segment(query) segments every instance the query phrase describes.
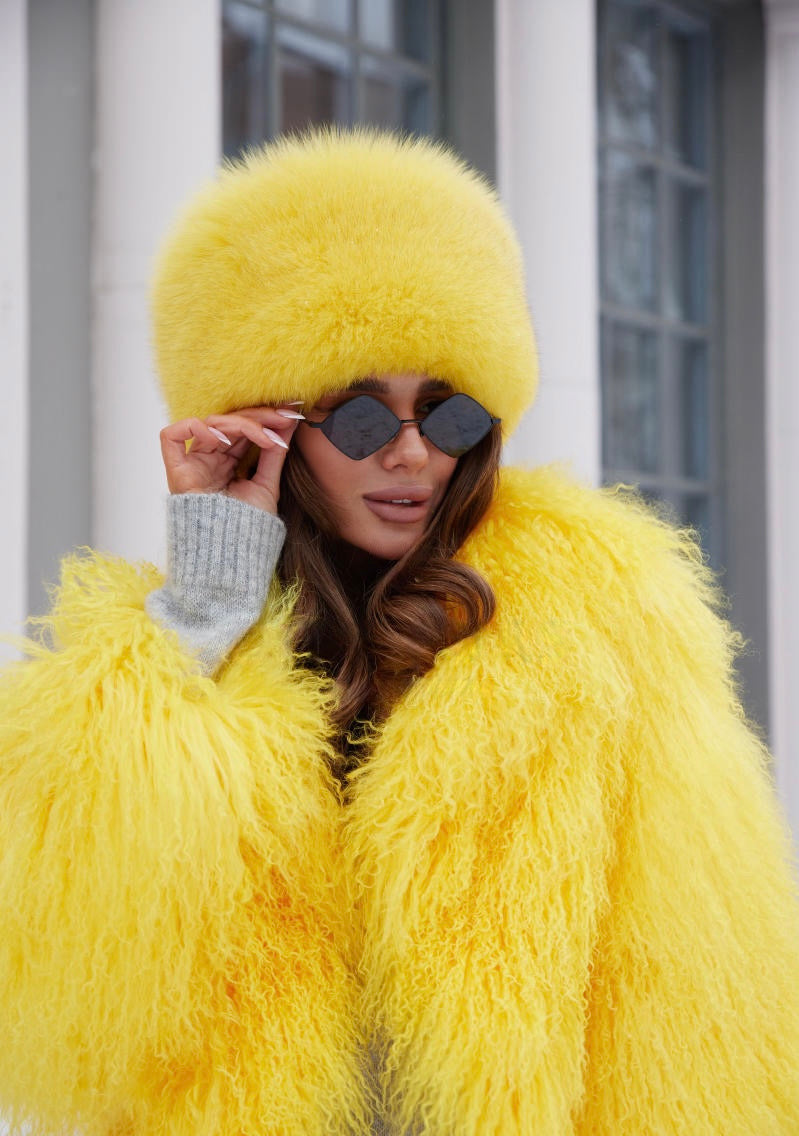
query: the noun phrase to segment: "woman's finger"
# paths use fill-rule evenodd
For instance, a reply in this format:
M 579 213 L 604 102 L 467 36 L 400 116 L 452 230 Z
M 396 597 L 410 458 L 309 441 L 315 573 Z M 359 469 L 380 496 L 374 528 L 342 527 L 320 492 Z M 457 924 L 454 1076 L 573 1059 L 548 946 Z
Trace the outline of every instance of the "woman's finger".
M 210 452 L 221 449 L 223 452 L 231 447 L 231 439 L 219 428 L 210 426 L 200 418 L 189 418 L 170 424 L 161 431 L 161 439 L 162 449 L 165 453 L 169 452 L 175 457 L 185 457 L 187 453 Z M 187 443 L 191 444 L 187 450 Z
M 207 453 L 216 451 L 226 454 L 233 452 L 234 456 L 239 456 L 246 448 L 248 443 L 253 443 L 260 447 L 274 445 L 281 446 L 285 444 L 283 434 L 289 435 L 293 430 L 294 423 L 282 418 L 278 420 L 281 425 L 277 428 L 262 425 L 258 418 L 240 414 L 225 416 L 215 416 L 210 420 L 188 420 L 192 444 L 188 454 Z
M 246 430 L 245 423 L 256 423 L 262 427 L 270 428 L 281 434 L 292 424 L 303 420 L 304 416 L 295 407 L 270 407 L 262 406 L 248 408 L 222 415 L 211 415 L 205 420 L 208 426 L 217 429 L 233 439 L 235 435 Z
M 251 475 L 246 479 L 233 481 L 228 490 L 230 494 L 255 506 L 273 513 L 277 513 L 280 493 L 280 481 L 284 463 L 289 449 L 291 436 L 296 428 L 298 422 L 294 421 L 280 432 L 273 430 L 269 427 L 262 427 L 262 440 L 257 464 Z

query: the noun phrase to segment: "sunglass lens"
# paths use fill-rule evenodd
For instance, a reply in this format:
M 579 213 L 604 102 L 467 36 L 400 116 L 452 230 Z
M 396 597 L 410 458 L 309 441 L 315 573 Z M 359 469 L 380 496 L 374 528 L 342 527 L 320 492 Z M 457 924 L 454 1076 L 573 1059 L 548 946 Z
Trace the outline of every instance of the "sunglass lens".
M 459 457 L 475 446 L 490 431 L 492 424 L 491 416 L 478 402 L 467 395 L 460 393 L 452 396 L 443 402 L 425 418 L 421 428 L 423 434 L 438 448 L 450 456 Z
M 377 451 L 397 433 L 399 422 L 395 415 L 380 401 L 367 395 L 361 395 L 343 404 L 330 414 L 322 426 L 322 431 L 338 449 L 353 460 L 360 460 Z

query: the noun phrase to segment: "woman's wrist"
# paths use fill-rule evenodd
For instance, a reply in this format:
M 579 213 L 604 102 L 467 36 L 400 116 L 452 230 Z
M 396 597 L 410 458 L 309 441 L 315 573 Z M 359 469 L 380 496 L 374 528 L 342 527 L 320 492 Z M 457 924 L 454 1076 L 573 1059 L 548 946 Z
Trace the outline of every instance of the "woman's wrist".
M 282 547 L 286 527 L 277 515 L 222 492 L 171 494 L 167 503 L 167 550 L 169 579 L 189 593 L 198 588 L 206 591 L 209 587 L 234 597 L 266 593 Z
M 192 496 L 203 496 L 225 498 L 238 501 L 243 505 L 274 516 L 278 516 L 278 504 L 273 494 L 264 491 L 256 492 L 238 493 L 230 486 L 224 489 L 215 490 L 200 488 L 189 488 L 170 491 L 170 497 Z M 234 487 L 239 483 L 233 482 Z
M 199 657 L 205 670 L 211 672 L 260 616 L 283 545 L 286 529 L 280 517 L 220 493 L 180 493 L 169 496 L 167 503 L 168 571 L 164 586 L 147 598 L 147 611 L 161 626 L 176 631 L 185 648 Z

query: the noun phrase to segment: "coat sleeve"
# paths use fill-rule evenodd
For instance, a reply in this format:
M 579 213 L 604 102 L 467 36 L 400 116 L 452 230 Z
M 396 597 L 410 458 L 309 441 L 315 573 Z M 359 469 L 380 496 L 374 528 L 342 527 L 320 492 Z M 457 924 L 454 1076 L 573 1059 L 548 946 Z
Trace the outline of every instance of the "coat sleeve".
M 254 1117 L 271 1115 L 282 1132 L 326 1131 L 321 1116 L 335 1105 L 345 1114 L 353 1077 L 345 963 L 331 944 L 341 939 L 330 889 L 335 799 L 328 772 L 324 722 L 330 692 L 308 673 L 296 669 L 284 640 L 285 613 L 276 602 L 213 681 L 144 611 L 145 597 L 160 581 L 154 569 L 88 556 L 67 563 L 54 610 L 24 661 L 11 665 L 0 686 L 0 1112 L 38 1131 L 233 1132 L 254 1130 Z M 309 1086 L 306 1097 L 291 1094 L 292 1085 Z
M 689 541 L 633 511 L 622 519 L 628 530 L 611 549 L 624 599 L 624 607 L 606 604 L 606 633 L 631 689 L 622 754 L 626 787 L 615 820 L 615 852 L 608 871 L 609 904 L 598 931 L 588 1002 L 585 1104 L 575 1129 L 583 1136 L 732 1133 L 788 1136 L 799 1131 L 799 924 L 793 853 L 772 783 L 770 758 L 742 712 L 732 673 L 739 640 L 717 613 L 712 583 Z

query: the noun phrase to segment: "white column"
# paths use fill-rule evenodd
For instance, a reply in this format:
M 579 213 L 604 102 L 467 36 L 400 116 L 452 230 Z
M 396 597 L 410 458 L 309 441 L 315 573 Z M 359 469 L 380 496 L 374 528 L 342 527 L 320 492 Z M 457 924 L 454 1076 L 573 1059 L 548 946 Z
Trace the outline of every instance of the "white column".
M 150 347 L 147 299 L 154 253 L 178 206 L 198 184 L 213 173 L 220 156 L 221 82 L 221 20 L 218 0 L 139 0 L 135 3 L 98 0 L 96 44 L 97 114 L 94 252 L 94 334 L 93 338 L 94 458 L 93 544 L 131 558 L 162 559 L 163 502 L 166 492 L 157 439 L 165 415 L 156 391 Z
M 597 268 L 597 206 L 595 58 L 595 0 L 496 0 L 496 38 L 498 185 L 522 240 L 527 272 L 529 297 L 540 350 L 541 382 L 537 401 L 508 448 L 509 461 L 531 464 L 564 459 L 584 478 L 596 484 L 600 474 L 600 431 Z
M 0 6 L 0 152 L 4 156 L 0 183 L 0 375 L 0 420 L 3 424 L 3 474 L 0 498 L 0 539 L 4 551 L 0 559 L 0 633 L 20 633 L 27 611 L 26 569 L 28 486 L 28 222 L 27 199 L 27 0 L 5 0 Z M 0 643 L 0 661 L 8 658 L 14 653 L 5 645 Z
M 765 7 L 767 23 L 766 160 L 766 227 L 767 241 L 766 368 L 770 621 L 770 677 L 772 734 L 778 782 L 794 833 L 799 835 L 799 337 L 799 103 L 799 2 L 769 0 Z

